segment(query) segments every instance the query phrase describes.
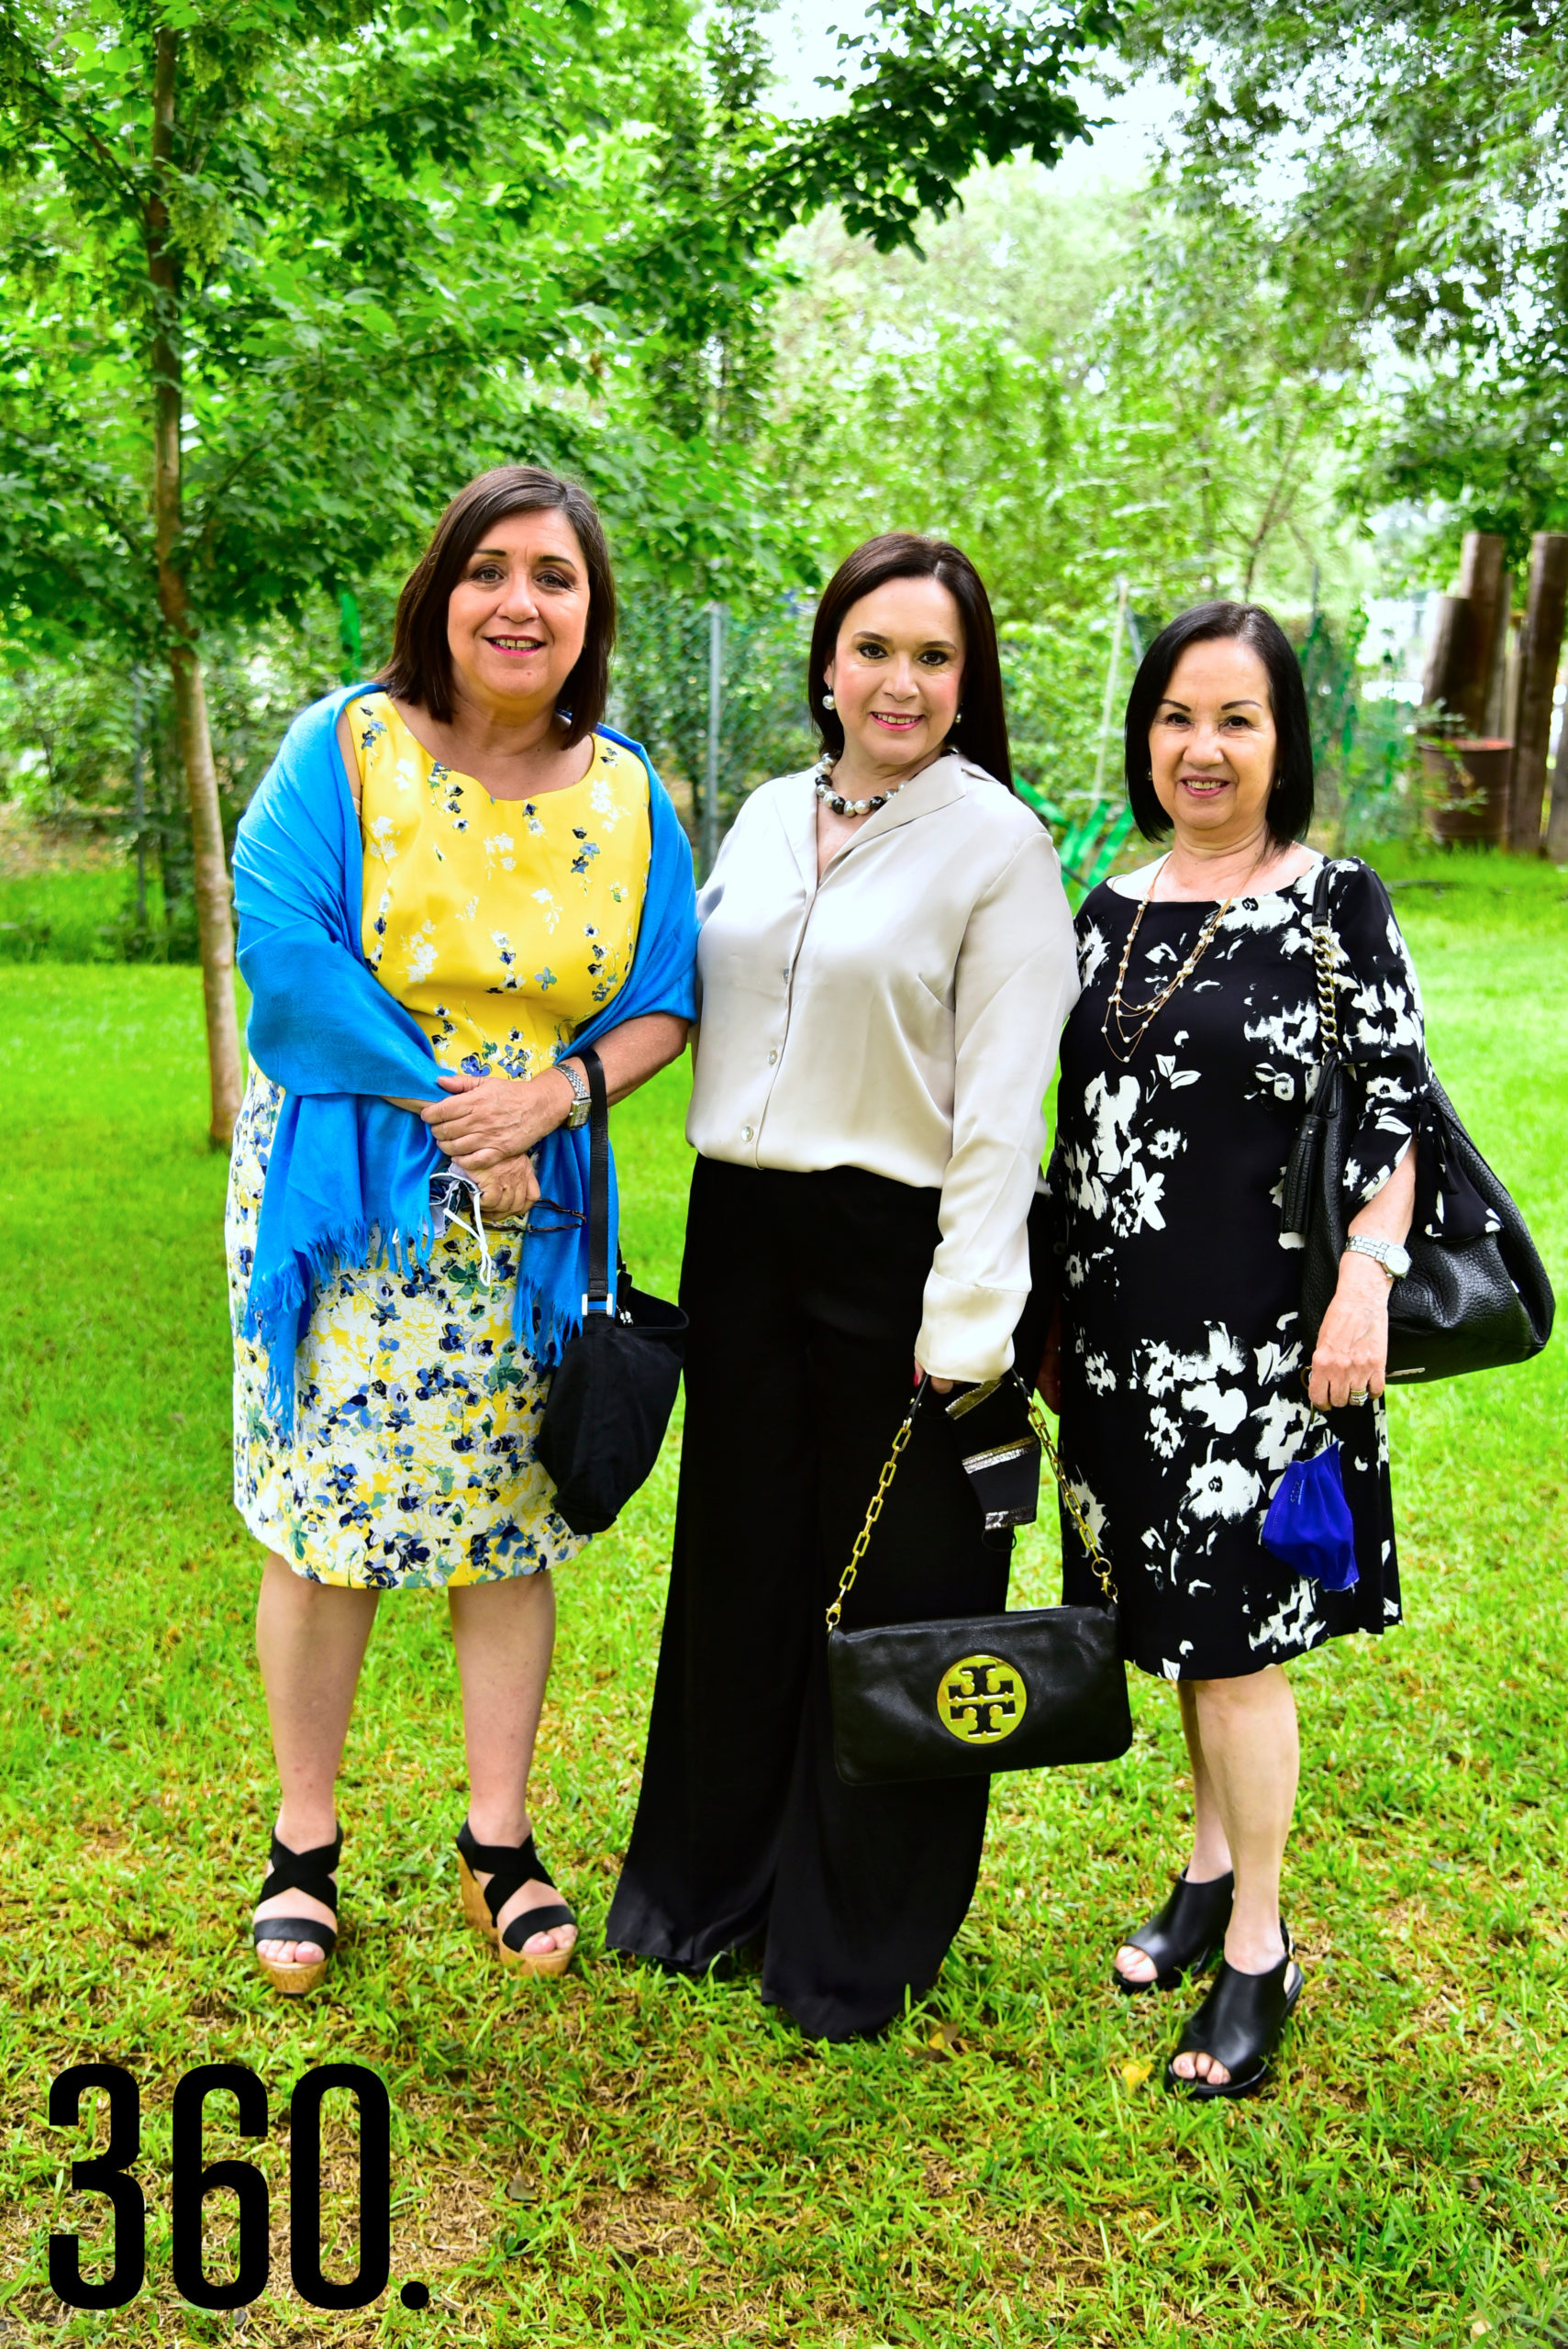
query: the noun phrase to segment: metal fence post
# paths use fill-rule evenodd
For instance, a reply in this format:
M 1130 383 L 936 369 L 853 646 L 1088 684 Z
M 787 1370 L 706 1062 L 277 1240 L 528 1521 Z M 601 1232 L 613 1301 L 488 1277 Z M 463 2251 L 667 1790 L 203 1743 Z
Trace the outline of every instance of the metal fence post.
M 700 825 L 702 876 L 705 880 L 711 872 L 718 853 L 720 840 L 718 787 L 721 736 L 725 606 L 716 601 L 708 606 L 709 642 L 706 757 Z
M 139 934 L 145 932 L 147 920 L 147 823 L 143 685 L 140 666 L 133 666 L 131 673 L 133 742 L 132 777 L 137 882 L 136 896 L 139 952 Z
M 1094 781 L 1090 797 L 1091 805 L 1097 805 L 1103 797 L 1108 742 L 1118 673 L 1122 637 L 1128 616 L 1129 581 L 1119 573 L 1117 580 L 1118 602 L 1096 750 Z

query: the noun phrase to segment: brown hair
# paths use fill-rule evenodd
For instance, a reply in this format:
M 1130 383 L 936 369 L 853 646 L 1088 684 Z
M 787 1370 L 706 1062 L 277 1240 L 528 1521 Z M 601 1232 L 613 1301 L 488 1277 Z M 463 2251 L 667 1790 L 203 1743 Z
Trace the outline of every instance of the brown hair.
M 953 596 L 962 618 L 965 642 L 960 713 L 951 738 L 953 746 L 1009 789 L 1013 788 L 1003 688 L 995 624 L 984 585 L 971 560 L 951 543 L 902 531 L 884 534 L 860 545 L 839 567 L 818 602 L 811 640 L 807 687 L 809 715 L 828 755 L 838 757 L 844 747 L 843 725 L 837 712 L 821 707 L 827 663 L 834 656 L 842 618 L 856 602 L 890 580 L 905 577 L 936 577 Z
M 470 557 L 493 525 L 512 513 L 556 509 L 565 514 L 581 545 L 588 576 L 589 607 L 583 650 L 561 692 L 560 714 L 566 726 L 566 748 L 588 737 L 603 719 L 607 696 L 609 659 L 616 633 L 616 602 L 613 577 L 603 526 L 593 500 L 581 484 L 539 468 L 519 464 L 495 468 L 469 483 L 448 505 L 420 561 L 406 583 L 397 604 L 391 656 L 375 681 L 395 698 L 423 707 L 439 724 L 449 722 L 454 710 L 447 607 Z

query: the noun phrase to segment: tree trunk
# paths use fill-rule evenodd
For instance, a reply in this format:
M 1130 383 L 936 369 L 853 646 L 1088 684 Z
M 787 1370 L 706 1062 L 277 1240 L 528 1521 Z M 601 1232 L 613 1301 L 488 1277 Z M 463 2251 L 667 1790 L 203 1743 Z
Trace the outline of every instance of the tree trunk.
M 1429 707 L 1441 707 L 1445 714 L 1452 712 L 1459 645 L 1468 623 L 1467 601 L 1455 594 L 1440 597 L 1423 689 L 1423 705 Z
M 228 1150 L 242 1096 L 234 985 L 234 943 L 230 889 L 202 674 L 184 579 L 175 559 L 183 525 L 181 429 L 183 413 L 179 272 L 169 248 L 169 217 L 163 189 L 172 153 L 179 35 L 162 27 L 156 33 L 153 139 L 154 190 L 146 212 L 146 245 L 154 317 L 150 353 L 154 414 L 153 506 L 158 594 L 163 620 L 191 826 L 210 1081 L 212 1145 Z
M 1520 651 L 1520 680 L 1512 785 L 1509 846 L 1517 852 L 1536 856 L 1540 851 L 1542 802 L 1551 742 L 1554 695 L 1568 599 L 1568 534 L 1539 531 L 1532 540 L 1528 604 Z
M 1448 698 L 1451 709 L 1462 718 L 1462 734 L 1474 738 L 1485 736 L 1498 649 L 1500 615 L 1506 611 L 1509 590 L 1504 568 L 1505 543 L 1500 535 L 1470 531 L 1464 537 L 1458 593 L 1467 608 L 1454 645 Z

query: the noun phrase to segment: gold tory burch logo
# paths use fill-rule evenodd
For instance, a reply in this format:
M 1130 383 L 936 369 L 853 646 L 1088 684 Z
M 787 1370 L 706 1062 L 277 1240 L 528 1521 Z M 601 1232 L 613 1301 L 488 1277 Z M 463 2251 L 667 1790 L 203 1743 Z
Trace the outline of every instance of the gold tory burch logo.
M 1027 1691 L 1021 1674 L 1002 1659 L 989 1655 L 970 1655 L 946 1666 L 940 1679 L 937 1700 L 939 1716 L 947 1731 L 962 1742 L 996 1742 L 1012 1733 L 1022 1719 L 1027 1706 Z

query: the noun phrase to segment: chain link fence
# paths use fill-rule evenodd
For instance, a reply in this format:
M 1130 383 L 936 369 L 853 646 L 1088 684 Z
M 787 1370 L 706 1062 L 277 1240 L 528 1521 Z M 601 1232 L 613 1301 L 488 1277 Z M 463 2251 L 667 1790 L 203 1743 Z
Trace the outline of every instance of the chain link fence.
M 751 612 L 684 599 L 632 596 L 623 605 L 612 677 L 609 722 L 646 746 L 691 835 L 704 877 L 710 871 L 722 839 L 745 796 L 764 780 L 814 763 L 819 749 L 806 709 L 806 675 L 813 606 L 790 596 Z
M 92 952 L 105 959 L 189 961 L 196 948 L 183 779 L 165 678 L 109 662 L 45 663 L 0 678 L 0 712 L 9 755 L 0 759 L 0 801 L 55 836 L 123 842 L 129 868 L 123 908 L 112 922 L 97 915 Z M 806 704 L 812 602 L 790 594 L 748 609 L 635 592 L 625 598 L 612 678 L 610 722 L 646 745 L 675 801 L 705 878 L 744 796 L 765 779 L 812 765 L 819 751 Z M 1012 624 L 1001 645 L 1017 786 L 1057 841 L 1072 898 L 1141 853 L 1121 789 L 1121 711 L 1136 664 L 1162 621 L 1124 588 L 1098 625 Z M 1392 656 L 1375 674 L 1363 662 L 1364 616 L 1334 624 L 1320 611 L 1297 627 L 1319 787 L 1315 839 L 1337 853 L 1380 838 L 1418 836 L 1427 810 L 1416 737 L 1418 712 L 1398 695 Z M 348 596 L 301 629 L 275 631 L 264 644 L 207 648 L 207 691 L 228 835 L 295 708 L 322 691 L 336 672 L 361 674 L 390 634 L 391 597 L 363 614 Z M 0 922 L 0 962 L 53 952 L 48 918 Z
M 700 874 L 706 876 L 743 797 L 765 779 L 813 764 L 820 750 L 805 705 L 813 605 L 794 596 L 751 613 L 690 600 L 644 596 L 623 603 L 612 681 L 609 722 L 647 747 L 693 840 Z M 1112 868 L 1131 828 L 1119 786 L 1101 796 L 1090 787 L 1095 752 L 1093 717 L 1103 686 L 1096 662 L 1051 630 L 1017 630 L 1002 647 L 1019 793 L 1054 833 L 1074 897 Z
M 1377 839 L 1418 837 L 1425 829 L 1427 807 L 1418 731 L 1421 712 L 1396 692 L 1396 670 L 1392 652 L 1385 656 L 1379 674 L 1370 675 L 1360 656 L 1367 628 L 1367 616 L 1358 609 L 1338 631 L 1321 612 L 1314 612 L 1299 650 L 1312 734 L 1318 812 L 1314 829 L 1336 855 Z

